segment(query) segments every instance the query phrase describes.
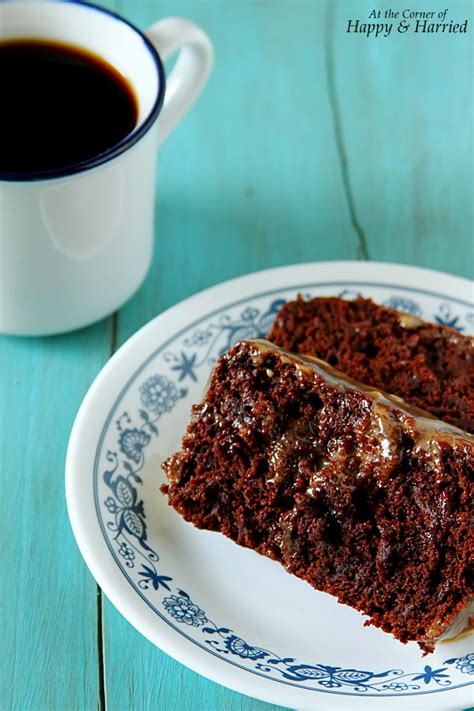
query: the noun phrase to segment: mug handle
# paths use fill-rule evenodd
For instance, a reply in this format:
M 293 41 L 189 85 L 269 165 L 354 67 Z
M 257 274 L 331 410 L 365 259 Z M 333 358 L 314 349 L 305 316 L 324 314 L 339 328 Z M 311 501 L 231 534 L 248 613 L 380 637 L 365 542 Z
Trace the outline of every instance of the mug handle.
M 213 47 L 207 35 L 199 27 L 189 20 L 178 17 L 171 17 L 157 22 L 148 29 L 145 34 L 158 52 L 163 62 L 179 50 L 179 55 L 173 69 L 167 78 L 167 84 L 163 107 L 158 118 L 158 144 L 162 143 L 198 97 L 208 79 L 213 63 Z

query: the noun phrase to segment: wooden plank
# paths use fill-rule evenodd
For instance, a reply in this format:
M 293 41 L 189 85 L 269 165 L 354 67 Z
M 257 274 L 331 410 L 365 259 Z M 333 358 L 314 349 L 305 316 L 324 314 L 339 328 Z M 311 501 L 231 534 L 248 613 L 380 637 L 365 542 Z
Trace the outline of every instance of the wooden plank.
M 105 658 L 107 710 L 112 711 L 271 711 L 281 708 L 241 695 L 212 682 L 191 671 L 162 652 L 139 635 L 113 607 L 110 603 L 106 602 L 104 610 L 105 614 Z
M 4 653 L 1 673 L 0 708 L 10 711 L 71 711 L 96 708 L 98 704 L 98 666 L 96 636 L 96 586 L 77 549 L 68 521 L 64 493 L 64 466 L 67 443 L 74 416 L 89 385 L 108 356 L 110 340 L 110 319 L 75 334 L 48 338 L 27 339 L 0 337 L 0 466 L 2 486 L 1 509 L 1 542 L 0 625 Z
M 325 3 L 276 1 L 263 3 L 158 1 L 136 3 L 132 0 L 119 0 L 120 11 L 143 29 L 166 15 L 181 15 L 197 22 L 207 31 L 215 44 L 216 64 L 209 83 L 198 102 L 161 149 L 158 164 L 156 237 L 153 267 L 143 287 L 120 313 L 120 340 L 124 339 L 157 313 L 205 287 L 254 270 L 297 262 L 357 257 L 357 240 L 351 225 L 342 184 L 326 82 L 324 42 Z
M 302 3 L 286 2 L 261 3 L 171 2 L 119 0 L 119 11 L 143 29 L 161 17 L 179 15 L 192 19 L 206 29 L 216 46 L 216 67 L 202 98 L 160 151 L 157 196 L 156 247 L 152 269 L 142 289 L 119 313 L 118 344 L 160 311 L 202 288 L 249 271 L 293 262 L 356 257 L 358 249 L 343 190 L 326 83 L 324 44 L 324 3 Z M 106 602 L 104 606 L 104 630 L 107 707 L 111 710 L 145 709 L 262 711 L 273 707 L 223 689 L 184 668 L 150 645 Z
M 378 38 L 346 33 L 348 18 L 365 20 L 372 9 L 385 11 L 390 5 L 380 0 L 369 4 L 363 0 L 342 0 L 332 4 L 329 53 L 333 55 L 334 73 L 333 77 L 355 208 L 372 259 L 412 263 L 470 277 L 474 274 L 473 126 L 472 57 L 473 3 L 461 0 L 450 4 L 436 0 L 425 7 L 419 3 L 412 4 L 414 10 L 444 11 L 448 7 L 448 18 L 459 22 L 469 18 L 469 32 L 465 34 L 414 34 L 412 26 L 406 34 L 397 34 L 395 26 L 390 36 Z M 394 4 L 393 9 L 402 10 L 410 5 Z

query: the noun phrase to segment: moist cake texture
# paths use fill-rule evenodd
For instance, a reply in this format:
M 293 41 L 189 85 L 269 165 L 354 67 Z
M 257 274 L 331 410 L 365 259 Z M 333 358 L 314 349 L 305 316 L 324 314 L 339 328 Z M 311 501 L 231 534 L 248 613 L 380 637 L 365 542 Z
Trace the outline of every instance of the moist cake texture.
M 218 360 L 202 403 L 194 406 L 192 419 L 183 438 L 182 449 L 162 464 L 169 483 L 162 488 L 172 507 L 197 527 L 220 532 L 240 544 L 278 561 L 291 573 L 369 616 L 369 621 L 404 642 L 415 640 L 425 652 L 432 650 L 437 639 L 458 633 L 469 621 L 474 586 L 472 560 L 473 541 L 472 512 L 474 437 L 392 396 L 353 381 L 318 359 L 290 354 L 265 340 L 241 342 Z
M 380 306 L 367 299 L 348 301 L 338 298 L 316 298 L 306 301 L 300 297 L 282 306 L 267 339 L 287 350 L 319 357 L 355 379 L 394 394 L 442 419 L 470 432 L 474 432 L 474 340 L 450 328 L 424 322 L 413 316 Z

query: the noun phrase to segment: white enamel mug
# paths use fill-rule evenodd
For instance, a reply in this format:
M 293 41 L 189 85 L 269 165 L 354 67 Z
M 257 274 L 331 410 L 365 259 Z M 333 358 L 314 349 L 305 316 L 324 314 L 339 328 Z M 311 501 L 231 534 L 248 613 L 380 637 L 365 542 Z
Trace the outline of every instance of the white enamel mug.
M 94 5 L 58 0 L 0 3 L 0 40 L 19 38 L 44 38 L 60 41 L 86 49 L 104 58 L 125 76 L 133 86 L 138 102 L 138 121 L 132 132 L 111 149 L 92 159 L 61 169 L 25 174 L 0 174 L 0 332 L 19 335 L 47 335 L 76 329 L 98 320 L 119 308 L 140 286 L 149 268 L 152 256 L 156 153 L 157 148 L 196 99 L 207 80 L 213 61 L 212 45 L 203 31 L 187 19 L 169 18 L 156 23 L 144 34 L 120 17 Z M 180 54 L 166 82 L 162 62 L 178 50 Z

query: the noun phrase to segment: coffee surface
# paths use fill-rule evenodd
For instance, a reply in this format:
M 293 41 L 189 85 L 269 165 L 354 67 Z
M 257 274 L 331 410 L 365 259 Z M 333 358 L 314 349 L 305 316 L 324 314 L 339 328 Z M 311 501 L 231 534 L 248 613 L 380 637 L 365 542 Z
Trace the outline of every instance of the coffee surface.
M 0 66 L 2 109 L 0 113 L 0 172 L 25 173 L 66 168 L 98 156 L 113 147 L 129 134 L 137 124 L 138 106 L 134 91 L 126 79 L 110 64 L 98 56 L 78 47 L 50 41 L 24 39 L 0 42 Z

